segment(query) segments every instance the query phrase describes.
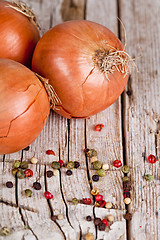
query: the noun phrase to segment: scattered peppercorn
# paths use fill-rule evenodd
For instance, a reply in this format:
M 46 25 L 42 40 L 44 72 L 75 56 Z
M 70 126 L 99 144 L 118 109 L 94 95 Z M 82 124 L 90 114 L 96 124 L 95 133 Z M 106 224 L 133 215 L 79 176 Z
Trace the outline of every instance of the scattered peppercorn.
M 57 220 L 57 216 L 53 215 L 51 218 L 52 221 L 56 221 Z
M 17 178 L 22 179 L 26 178 L 25 177 L 25 174 L 23 170 L 19 169 L 17 172 Z
M 125 164 L 122 168 L 122 172 L 125 173 L 129 173 L 130 171 L 130 167 L 126 165 Z
M 32 164 L 37 164 L 38 160 L 36 157 L 32 157 L 30 161 Z
M 91 199 L 89 198 L 83 198 L 82 201 L 84 204 L 89 205 L 91 204 Z
M 2 236 L 8 236 L 10 233 L 10 229 L 7 227 L 3 227 L 2 229 L 1 227 L 0 234 Z
M 29 151 L 30 147 L 31 146 L 28 146 L 22 150 L 26 151 Z
M 100 207 L 102 208 L 105 207 L 106 201 L 104 200 L 100 200 L 99 202 L 98 200 L 99 206 Z
M 92 221 L 92 217 L 91 216 L 87 216 L 86 219 L 88 221 Z
M 133 220 L 132 219 L 132 214 L 131 213 L 127 213 L 124 215 L 124 219 L 128 220 L 129 221 Z
M 94 161 L 93 163 L 93 167 L 96 171 L 97 170 L 101 169 L 102 165 L 100 161 Z
M 113 222 L 114 220 L 114 216 L 110 214 L 110 215 L 107 216 L 107 220 L 110 222 Z
M 23 161 L 22 163 L 21 161 L 20 168 L 25 169 L 29 168 L 28 167 L 28 162 L 27 161 Z
M 94 223 L 97 227 L 100 222 L 101 224 L 101 219 L 100 218 L 96 218 L 94 219 Z
M 106 225 L 104 226 L 109 226 L 109 224 L 107 220 L 108 219 L 103 219 L 102 222 Z
M 38 182 L 34 182 L 33 184 L 33 188 L 36 190 L 40 190 L 41 188 L 41 184 Z
M 72 171 L 71 170 L 67 170 L 66 173 L 66 175 L 71 176 L 72 175 Z
M 95 201 L 99 201 L 103 200 L 103 196 L 99 194 L 98 193 L 95 197 Z
M 106 227 L 106 224 L 102 222 L 101 221 L 98 225 L 99 232 L 100 231 L 104 231 Z
M 75 165 L 73 161 L 69 161 L 67 164 L 67 169 L 73 169 Z
M 76 205 L 77 203 L 78 205 L 79 201 L 77 198 L 73 198 L 72 201 L 72 203 Z
M 48 199 L 52 199 L 53 197 L 53 195 L 48 191 L 47 190 L 44 194 L 45 198 Z
M 84 151 L 88 158 L 89 157 L 90 158 L 94 156 L 97 156 L 97 151 L 93 149 L 89 149 L 87 148 L 85 149 L 84 150 Z
M 7 181 L 6 184 L 7 189 L 8 188 L 12 188 L 13 187 L 13 183 L 11 181 Z
M 78 161 L 74 161 L 74 168 L 77 168 L 75 169 L 79 168 L 80 164 Z
M 122 179 L 123 182 L 125 182 L 130 180 L 128 176 L 124 176 Z
M 151 154 L 148 156 L 148 159 L 149 163 L 153 163 L 152 164 L 156 163 L 157 160 L 155 156 Z
M 87 233 L 85 236 L 85 240 L 94 240 L 94 237 L 92 233 Z
M 126 181 L 124 182 L 123 183 L 123 189 L 124 191 L 128 191 L 128 193 L 131 189 L 131 182 L 130 181 Z
M 28 197 L 31 197 L 32 195 L 32 191 L 30 189 L 26 189 L 25 191 L 25 195 Z
M 131 203 L 131 199 L 128 197 L 124 199 L 124 203 L 127 205 L 129 205 Z
M 146 181 L 152 181 L 154 179 L 153 175 L 148 174 L 147 173 L 144 177 Z
M 53 173 L 54 176 L 58 176 L 59 174 L 59 170 L 58 169 L 54 169 L 53 172 Z
M 62 220 L 64 218 L 62 214 L 58 214 L 57 218 L 58 220 Z
M 103 124 L 97 124 L 95 127 L 95 131 L 99 131 L 100 132 L 104 126 Z
M 63 160 L 59 160 L 60 166 L 61 168 L 64 164 L 64 161 Z
M 52 168 L 55 169 L 60 169 L 60 163 L 61 162 L 53 161 L 51 165 Z
M 55 157 L 55 154 L 53 150 L 47 150 L 46 153 L 48 155 L 54 155 Z
M 94 175 L 93 174 L 92 179 L 94 182 L 98 182 L 99 180 L 99 176 L 98 175 Z
M 106 202 L 105 207 L 105 208 L 110 209 L 114 206 L 113 205 L 111 202 Z
M 18 169 L 12 169 L 12 174 L 14 177 L 17 173 Z
M 124 192 L 124 198 L 125 198 L 129 197 L 130 199 L 130 192 Z
M 96 195 L 100 193 L 98 192 L 100 192 L 98 188 L 94 188 L 91 190 L 91 194 L 95 196 Z
M 46 172 L 47 177 L 50 178 L 53 176 L 53 171 L 49 170 Z
M 102 165 L 102 169 L 107 170 L 109 169 L 109 164 L 106 163 Z
M 21 163 L 19 160 L 18 160 L 14 161 L 14 162 L 12 167 L 15 168 L 19 168 Z
M 104 177 L 105 175 L 105 170 L 103 169 L 99 169 L 97 172 L 97 173 L 100 177 Z
M 121 167 L 122 166 L 122 162 L 120 160 L 116 160 L 113 162 L 113 166 L 117 168 Z
M 97 156 L 94 156 L 90 158 L 90 162 L 92 163 L 96 161 L 98 161 L 98 160 Z
M 28 178 L 33 176 L 33 171 L 30 169 L 26 169 L 24 172 L 25 176 Z

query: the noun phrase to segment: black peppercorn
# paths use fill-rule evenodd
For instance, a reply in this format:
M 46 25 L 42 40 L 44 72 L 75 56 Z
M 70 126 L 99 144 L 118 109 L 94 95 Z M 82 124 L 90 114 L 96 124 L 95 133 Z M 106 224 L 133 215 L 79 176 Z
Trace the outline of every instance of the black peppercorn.
M 101 224 L 101 219 L 100 218 L 96 218 L 94 219 L 94 223 L 97 227 L 99 224 L 100 222 Z
M 130 181 L 127 181 L 123 182 L 123 187 L 124 191 L 129 192 L 131 189 L 131 182 Z
M 99 180 L 99 176 L 98 175 L 94 175 L 93 174 L 92 179 L 94 182 L 98 182 Z
M 86 219 L 87 221 L 91 221 L 92 219 L 92 217 L 91 216 L 87 216 Z
M 127 213 L 124 215 L 124 219 L 125 219 L 129 221 L 132 219 L 132 214 L 131 213 Z
M 29 151 L 30 147 L 31 146 L 28 146 L 22 150 Z
M 20 168 L 23 169 L 27 169 L 28 167 L 28 162 L 27 161 L 23 161 L 22 163 L 21 161 Z
M 46 172 L 48 178 L 51 178 L 53 175 L 53 171 L 49 170 Z
M 34 182 L 33 184 L 33 188 L 36 190 L 40 190 L 41 188 L 41 184 L 38 182 Z
M 66 176 L 67 174 L 68 176 L 72 175 L 72 171 L 71 170 L 67 170 L 66 172 Z
M 105 223 L 101 222 L 98 224 L 98 227 L 99 231 L 104 231 L 106 227 Z
M 81 165 L 80 164 L 78 161 L 74 161 L 74 165 L 75 163 L 74 168 L 78 169 L 77 168 Z
M 56 221 L 57 220 L 57 216 L 53 215 L 51 218 L 52 221 Z
M 7 181 L 9 182 L 6 182 L 6 187 L 8 188 L 12 188 L 13 187 L 13 183 L 11 181 Z

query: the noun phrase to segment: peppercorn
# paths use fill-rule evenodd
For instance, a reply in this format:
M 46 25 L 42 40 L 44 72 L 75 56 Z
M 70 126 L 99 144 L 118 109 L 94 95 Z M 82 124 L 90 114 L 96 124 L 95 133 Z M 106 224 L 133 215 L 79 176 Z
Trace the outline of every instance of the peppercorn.
M 100 192 L 98 188 L 94 188 L 91 190 L 91 194 L 95 196 L 96 195 L 100 193 L 98 192 Z
M 93 162 L 93 167 L 96 171 L 97 170 L 101 169 L 102 165 L 100 161 L 97 161 Z
M 6 184 L 7 189 L 8 188 L 12 188 L 13 187 L 13 183 L 11 181 L 7 181 Z
M 85 236 L 85 240 L 94 240 L 94 237 L 92 233 L 87 233 Z
M 131 203 L 131 199 L 128 197 L 124 199 L 124 203 L 127 205 L 129 205 Z
M 99 206 L 100 207 L 102 208 L 105 207 L 106 201 L 104 200 L 100 200 L 99 202 L 98 200 Z
M 148 174 L 147 173 L 144 177 L 146 181 L 152 181 L 154 179 L 153 175 Z
M 19 168 L 21 163 L 19 160 L 18 160 L 14 161 L 14 162 L 12 167 L 15 168 Z
M 97 156 L 97 151 L 93 149 L 88 149 L 88 148 L 84 150 L 86 155 L 88 156 L 86 157 L 92 158 L 90 157 Z
M 72 175 L 72 171 L 71 170 L 67 170 L 66 172 L 66 176 L 67 174 L 68 176 Z
M 104 177 L 105 175 L 105 170 L 103 169 L 99 169 L 97 172 L 97 173 L 100 177 Z
M 55 169 L 60 169 L 60 163 L 61 162 L 53 161 L 51 165 L 52 168 Z
M 99 202 L 95 202 L 94 206 L 97 207 L 101 206 L 100 205 Z
M 94 175 L 93 174 L 92 179 L 94 182 L 98 182 L 99 180 L 99 176 L 98 175 Z
M 96 218 L 94 219 L 94 223 L 97 227 L 100 222 L 101 224 L 101 219 L 100 218 Z
M 26 178 L 25 177 L 25 174 L 23 170 L 19 169 L 17 172 L 17 178 L 22 179 Z
M 26 169 L 24 172 L 25 176 L 28 178 L 33 176 L 33 171 L 30 169 Z
M 46 199 L 52 199 L 53 197 L 53 196 L 49 191 L 45 191 L 44 195 Z
M 56 221 L 57 220 L 57 216 L 53 215 L 51 218 L 52 221 Z
M 105 225 L 106 226 L 108 227 L 109 225 L 108 221 L 106 220 L 108 219 L 103 219 L 102 221 Z
M 99 131 L 100 132 L 104 126 L 103 124 L 97 124 L 95 127 L 95 131 Z
M 53 176 L 53 171 L 49 170 L 46 172 L 47 177 L 50 178 Z
M 103 200 L 103 195 L 97 194 L 95 197 L 95 201 L 99 201 Z
M 83 198 L 82 201 L 84 204 L 89 205 L 91 204 L 91 199 L 89 198 Z
M 67 168 L 69 169 L 73 169 L 75 165 L 73 161 L 69 161 L 67 164 Z
M 29 151 L 30 147 L 31 146 L 28 146 L 22 150 L 26 151 Z
M 157 160 L 155 156 L 151 154 L 148 156 L 148 159 L 149 163 L 153 163 L 152 164 L 156 163 Z
M 98 161 L 98 160 L 97 156 L 94 156 L 90 158 L 90 162 L 92 163 L 96 161 Z
M 99 232 L 100 231 L 104 231 L 106 227 L 106 224 L 102 222 L 101 221 L 98 225 Z
M 128 193 L 131 189 L 131 182 L 130 181 L 126 181 L 124 182 L 123 183 L 123 187 L 124 191 L 128 191 Z
M 59 214 L 57 217 L 58 220 L 62 220 L 64 218 L 62 214 Z
M 59 160 L 60 166 L 61 168 L 64 164 L 64 161 L 63 160 Z
M 55 154 L 53 150 L 47 150 L 46 153 L 48 155 L 54 155 L 55 157 Z
M 124 176 L 122 179 L 123 182 L 129 181 L 129 177 L 128 176 Z
M 14 177 L 17 173 L 18 169 L 12 169 L 12 175 L 14 175 Z
M 21 161 L 20 168 L 25 169 L 29 168 L 28 167 L 28 162 L 27 161 L 23 161 L 22 163 Z
M 77 203 L 78 205 L 79 200 L 77 198 L 73 198 L 72 201 L 72 203 L 76 205 Z
M 33 184 L 33 188 L 36 190 L 40 190 L 41 188 L 41 184 L 38 182 L 34 182 Z
M 25 195 L 28 197 L 31 197 L 32 195 L 32 191 L 30 189 L 26 189 L 25 191 Z
M 37 158 L 33 157 L 32 157 L 30 161 L 32 164 L 37 164 L 38 160 Z
M 80 164 L 78 161 L 74 161 L 74 168 L 77 168 L 75 169 L 79 168 Z
M 3 227 L 2 229 L 1 227 L 0 234 L 2 236 L 8 236 L 10 233 L 10 229 L 7 227 Z
M 107 219 L 109 222 L 113 222 L 114 220 L 114 216 L 113 215 L 109 215 L 108 214 Z
M 130 171 L 130 167 L 126 165 L 125 164 L 122 168 L 122 172 L 125 173 L 129 173 Z
M 88 221 L 92 221 L 92 217 L 91 216 L 87 216 L 86 219 Z
M 130 192 L 124 192 L 124 198 L 125 198 L 129 197 L 130 199 Z
M 53 173 L 54 176 L 58 176 L 59 174 L 59 170 L 58 169 L 54 169 L 53 172 Z
M 105 207 L 105 208 L 110 209 L 114 206 L 113 205 L 111 202 L 106 202 Z
M 131 213 L 127 213 L 124 215 L 124 219 L 130 221 L 132 220 L 132 214 Z
M 117 168 L 121 167 L 122 166 L 122 162 L 120 160 L 116 160 L 113 162 L 113 166 Z
M 109 164 L 106 163 L 102 165 L 102 169 L 107 170 L 109 169 Z

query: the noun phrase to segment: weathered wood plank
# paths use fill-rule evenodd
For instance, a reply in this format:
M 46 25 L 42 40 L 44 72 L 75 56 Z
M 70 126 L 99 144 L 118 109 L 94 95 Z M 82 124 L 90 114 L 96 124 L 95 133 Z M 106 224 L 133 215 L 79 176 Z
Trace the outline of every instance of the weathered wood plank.
M 132 198 L 132 202 L 130 206 L 130 211 L 133 212 L 133 219 L 130 224 L 130 239 L 134 239 L 138 240 L 143 239 L 160 239 L 159 224 L 160 224 L 159 211 L 160 204 L 159 169 L 159 162 L 153 165 L 148 162 L 147 158 L 149 154 L 155 154 L 159 160 L 160 155 L 159 148 L 160 148 L 159 135 L 160 110 L 159 106 L 160 98 L 160 86 L 159 81 L 160 75 L 159 66 L 160 58 L 157 52 L 159 48 L 160 28 L 158 23 L 160 19 L 159 13 L 160 9 L 160 2 L 158 1 L 137 1 L 125 1 L 121 0 L 120 5 L 121 19 L 125 25 L 127 36 L 127 51 L 132 57 L 136 56 L 136 63 L 140 72 L 136 72 L 135 67 L 131 72 L 131 77 L 127 88 L 132 94 L 129 96 L 125 93 L 124 106 L 125 110 L 124 114 L 126 145 L 126 158 L 128 165 L 132 166 L 131 177 L 133 185 Z M 151 182 L 145 182 L 144 175 L 148 173 L 154 175 L 154 180 Z

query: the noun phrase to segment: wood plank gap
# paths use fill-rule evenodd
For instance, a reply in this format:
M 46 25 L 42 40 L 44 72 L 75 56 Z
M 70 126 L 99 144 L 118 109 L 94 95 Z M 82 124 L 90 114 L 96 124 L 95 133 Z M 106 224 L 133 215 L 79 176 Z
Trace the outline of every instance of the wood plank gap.
M 50 202 L 51 201 L 47 199 L 48 206 L 50 210 L 51 218 L 52 221 L 52 215 L 53 217 L 54 213 L 52 206 Z M 44 177 L 45 191 L 47 191 L 47 183 L 46 170 L 46 166 L 45 164 L 44 173 Z M 62 233 L 65 240 L 67 240 L 67 238 L 64 232 L 61 228 L 61 227 L 56 220 L 54 222 L 58 227 Z
M 51 11 L 50 18 L 50 28 L 52 28 L 53 22 L 53 15 Z
M 70 138 L 70 119 L 67 119 L 68 133 L 68 161 L 69 163 L 70 152 L 69 150 L 70 146 L 69 148 Z
M 84 3 L 84 20 L 86 20 L 86 16 L 87 10 L 86 12 L 87 6 L 87 0 L 85 0 Z
M 25 150 L 22 150 L 21 153 L 21 163 L 23 160 L 23 151 Z
M 3 156 L 3 161 L 2 159 L 3 163 L 3 170 L 4 172 L 5 162 L 5 153 Z

